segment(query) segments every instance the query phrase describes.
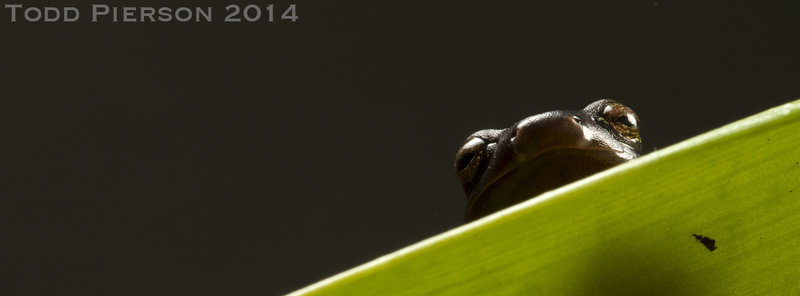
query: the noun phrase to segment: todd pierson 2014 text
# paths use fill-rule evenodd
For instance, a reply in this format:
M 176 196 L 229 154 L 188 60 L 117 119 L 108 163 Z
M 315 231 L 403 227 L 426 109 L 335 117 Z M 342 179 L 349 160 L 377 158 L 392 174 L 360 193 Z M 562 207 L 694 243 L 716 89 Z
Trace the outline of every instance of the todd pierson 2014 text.
M 90 13 L 89 22 L 157 23 L 176 22 L 214 22 L 214 7 L 162 7 L 140 6 L 111 6 L 104 4 L 89 4 Z M 299 18 L 296 5 L 292 4 L 279 8 L 272 4 L 264 5 L 257 5 L 253 4 L 242 6 L 235 4 L 225 6 L 225 16 L 223 21 L 232 23 L 243 22 L 266 22 L 285 21 L 296 22 Z M 81 11 L 78 7 L 70 6 L 59 7 L 47 6 L 42 7 L 32 6 L 26 6 L 22 4 L 4 4 L 10 22 L 28 22 L 32 23 L 41 22 L 49 23 L 60 22 L 68 23 L 81 21 Z

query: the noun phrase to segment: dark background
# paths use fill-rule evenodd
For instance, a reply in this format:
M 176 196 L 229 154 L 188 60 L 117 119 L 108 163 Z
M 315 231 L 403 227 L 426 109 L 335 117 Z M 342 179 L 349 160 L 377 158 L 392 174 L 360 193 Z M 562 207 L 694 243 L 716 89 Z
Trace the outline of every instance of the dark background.
M 0 76 L 0 163 L 3 167 L 0 186 L 0 267 L 5 295 L 269 295 L 286 293 L 461 224 L 465 201 L 451 164 L 455 152 L 465 137 L 476 129 L 505 127 L 528 115 L 556 109 L 578 109 L 598 98 L 615 98 L 638 111 L 647 152 L 800 97 L 800 1 L 555 1 L 538 3 L 517 1 L 297 1 L 299 23 L 222 24 L 224 4 L 274 3 L 280 9 L 290 2 L 216 2 L 215 23 L 161 24 L 88 23 L 88 2 L 60 1 L 58 6 L 80 6 L 83 20 L 74 24 L 10 23 L 6 8 L 0 16 Z M 94 1 L 111 5 L 211 6 L 210 2 Z M 19 1 L 28 6 L 45 2 Z

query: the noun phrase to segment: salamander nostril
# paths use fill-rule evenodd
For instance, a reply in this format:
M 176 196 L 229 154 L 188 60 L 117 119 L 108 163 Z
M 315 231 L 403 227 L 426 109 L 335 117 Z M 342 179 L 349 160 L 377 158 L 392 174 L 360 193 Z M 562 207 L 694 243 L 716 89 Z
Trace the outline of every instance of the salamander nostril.
M 462 155 L 460 159 L 458 161 L 456 168 L 457 171 L 461 171 L 465 169 L 471 162 L 475 156 L 475 154 L 473 153 L 467 153 L 463 155 Z

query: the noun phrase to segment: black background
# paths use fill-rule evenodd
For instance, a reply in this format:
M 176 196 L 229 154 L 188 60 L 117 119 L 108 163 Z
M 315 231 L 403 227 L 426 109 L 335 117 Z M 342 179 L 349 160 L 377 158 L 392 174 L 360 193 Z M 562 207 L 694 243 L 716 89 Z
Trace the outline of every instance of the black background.
M 269 295 L 286 293 L 412 243 L 460 225 L 465 201 L 451 164 L 455 152 L 465 137 L 477 129 L 506 127 L 525 116 L 555 109 L 578 109 L 598 98 L 615 98 L 638 111 L 647 152 L 660 148 L 800 96 L 800 1 L 587 1 L 504 1 L 296 1 L 300 22 L 222 24 L 225 3 L 276 5 L 279 10 L 290 2 L 217 2 L 213 23 L 163 24 L 88 23 L 88 1 L 59 1 L 58 6 L 79 6 L 83 20 L 73 24 L 10 23 L 7 8 L 1 15 L 0 145 L 2 172 L 0 191 L 0 267 L 7 295 Z M 211 2 L 109 1 L 95 3 L 135 6 L 208 6 Z

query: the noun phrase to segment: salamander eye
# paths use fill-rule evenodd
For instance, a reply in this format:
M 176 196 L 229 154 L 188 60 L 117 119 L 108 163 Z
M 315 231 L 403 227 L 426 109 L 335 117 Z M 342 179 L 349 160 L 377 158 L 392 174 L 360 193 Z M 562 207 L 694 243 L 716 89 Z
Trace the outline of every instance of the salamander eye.
M 617 102 L 610 102 L 603 108 L 598 120 L 601 122 L 606 124 L 612 128 L 621 136 L 636 143 L 641 143 L 641 140 L 639 130 L 639 121 L 637 115 L 628 107 Z
M 638 122 L 634 113 L 627 113 L 624 115 L 617 116 L 616 121 L 630 128 L 638 128 Z

